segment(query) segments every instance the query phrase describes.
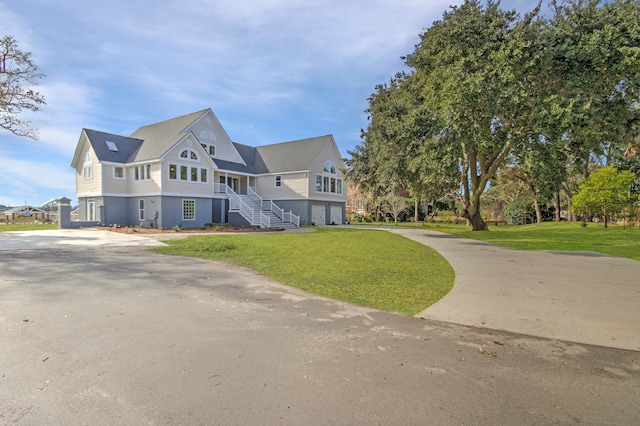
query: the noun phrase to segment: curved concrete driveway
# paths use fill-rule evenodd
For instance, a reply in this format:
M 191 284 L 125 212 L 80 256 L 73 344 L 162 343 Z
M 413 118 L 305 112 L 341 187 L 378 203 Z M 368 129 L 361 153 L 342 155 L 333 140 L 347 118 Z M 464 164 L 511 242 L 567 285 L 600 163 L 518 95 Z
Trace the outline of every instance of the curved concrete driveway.
M 154 247 L 164 245 L 164 243 L 148 238 L 142 236 L 105 231 L 89 228 L 82 229 L 43 230 L 39 231 L 9 232 L 0 232 L 0 251 L 7 250 L 42 249 L 56 249 L 84 247 L 125 247 L 129 246 Z
M 437 232 L 407 228 L 383 228 L 431 247 L 438 251 L 454 268 L 456 275 L 453 289 L 439 302 L 417 315 L 423 318 L 465 325 L 501 330 L 535 336 L 624 349 L 640 350 L 640 262 L 592 252 L 544 251 L 528 251 L 505 248 L 482 242 Z
M 422 318 L 457 324 L 519 333 L 533 336 L 623 349 L 640 350 L 640 333 L 636 327 L 640 322 L 640 262 L 592 252 L 542 251 L 527 251 L 510 249 L 478 241 L 427 230 L 391 227 L 366 228 L 357 229 L 380 229 L 395 233 L 431 247 L 439 252 L 454 268 L 456 275 L 453 289 L 440 301 L 417 315 Z M 57 249 L 79 247 L 151 247 L 163 245 L 162 238 L 175 238 L 175 234 L 141 235 L 122 234 L 92 229 L 81 229 L 0 233 L 0 250 L 39 249 Z

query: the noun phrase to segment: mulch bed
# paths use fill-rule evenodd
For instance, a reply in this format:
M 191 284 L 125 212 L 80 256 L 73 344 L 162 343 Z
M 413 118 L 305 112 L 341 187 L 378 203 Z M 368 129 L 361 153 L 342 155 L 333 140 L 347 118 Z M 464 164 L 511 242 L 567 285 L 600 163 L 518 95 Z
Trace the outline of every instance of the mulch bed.
M 96 229 L 128 234 L 154 234 L 169 233 L 173 234 L 180 233 L 218 233 L 222 232 L 227 233 L 240 233 L 263 232 L 267 232 L 282 231 L 282 228 L 246 228 L 236 227 L 229 225 L 211 227 L 207 226 L 199 228 L 184 228 L 177 231 L 173 229 L 165 229 L 137 227 L 133 227 L 99 226 L 94 228 Z

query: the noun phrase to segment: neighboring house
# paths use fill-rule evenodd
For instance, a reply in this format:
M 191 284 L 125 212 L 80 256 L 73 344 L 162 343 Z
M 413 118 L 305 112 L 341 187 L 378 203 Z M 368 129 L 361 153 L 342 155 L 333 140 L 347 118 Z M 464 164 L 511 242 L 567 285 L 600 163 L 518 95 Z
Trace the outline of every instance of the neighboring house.
M 375 216 L 375 212 L 371 210 L 373 206 L 373 201 L 372 197 L 369 193 L 365 193 L 361 191 L 359 186 L 352 183 L 348 183 L 347 186 L 348 199 L 346 208 L 347 216 L 350 220 L 353 220 L 353 215 L 358 214 L 370 221 Z
M 24 206 L 20 206 L 4 210 L 5 218 L 6 221 L 13 221 L 19 218 L 27 218 L 35 220 L 44 220 L 47 212 L 39 208 L 31 206 L 26 205 Z
M 107 225 L 115 225 L 171 228 L 177 225 L 187 228 L 201 227 L 209 223 L 230 223 L 236 226 L 292 227 L 310 224 L 322 225 L 344 223 L 347 192 L 341 170 L 345 165 L 332 135 L 257 147 L 232 142 L 210 108 L 200 111 L 140 128 L 128 137 L 83 128 L 71 165 L 76 171 L 76 188 L 80 221 L 94 221 Z

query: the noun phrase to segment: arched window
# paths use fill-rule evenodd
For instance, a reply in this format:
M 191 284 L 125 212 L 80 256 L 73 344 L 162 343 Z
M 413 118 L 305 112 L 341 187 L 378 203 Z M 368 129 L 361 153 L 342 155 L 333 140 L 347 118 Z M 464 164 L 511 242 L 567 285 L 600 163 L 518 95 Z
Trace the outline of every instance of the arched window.
M 216 155 L 216 147 L 211 143 L 216 142 L 216 137 L 214 133 L 207 130 L 201 130 L 199 138 L 202 146 L 207 153 L 212 157 Z
M 332 174 L 336 174 L 336 169 L 335 164 L 331 161 L 326 161 L 324 165 L 324 172 Z
M 214 133 L 206 130 L 202 130 L 200 133 L 200 139 L 205 140 L 216 141 L 216 138 Z
M 323 168 L 323 174 L 316 174 L 316 192 L 342 194 L 343 189 L 342 186 L 342 179 L 338 178 L 335 164 L 331 161 L 326 161 Z
M 193 151 L 189 149 L 186 149 L 181 152 L 180 157 L 184 159 L 190 159 L 188 160 L 198 161 L 198 157 L 196 153 Z

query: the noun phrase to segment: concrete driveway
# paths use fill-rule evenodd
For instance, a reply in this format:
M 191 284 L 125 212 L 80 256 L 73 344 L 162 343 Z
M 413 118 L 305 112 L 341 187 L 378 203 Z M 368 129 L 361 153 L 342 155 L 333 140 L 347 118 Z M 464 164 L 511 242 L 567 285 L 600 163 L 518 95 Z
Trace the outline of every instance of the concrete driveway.
M 457 324 L 512 332 L 545 338 L 640 351 L 640 333 L 635 325 L 640 323 L 640 262 L 592 252 L 526 251 L 509 249 L 477 241 L 432 231 L 408 228 L 389 227 L 369 228 L 357 227 L 357 229 L 374 229 L 392 232 L 434 248 L 452 265 L 456 274 L 454 287 L 442 300 L 417 315 L 422 318 Z M 123 234 L 90 229 L 36 231 L 0 233 L 0 250 L 87 248 L 110 247 L 154 247 L 163 245 L 162 240 L 184 236 L 180 234 L 149 234 L 143 235 Z
M 132 246 L 145 247 L 156 247 L 164 244 L 154 239 L 131 234 L 125 234 L 88 228 L 81 229 L 71 229 L 13 232 L 0 232 L 0 251 L 58 249 L 83 248 L 110 247 L 128 247 Z
M 439 302 L 420 313 L 419 317 L 452 323 L 512 332 L 553 339 L 640 351 L 640 262 L 592 252 L 542 251 L 529 251 L 509 249 L 478 241 L 426 230 L 393 227 L 385 229 L 434 248 L 453 266 L 456 276 L 453 289 Z
M 382 424 L 387 425 L 452 424 L 533 425 L 548 424 L 634 424 L 640 416 L 640 363 L 637 352 L 528 337 L 523 335 L 399 316 L 309 295 L 273 281 L 250 270 L 226 263 L 153 254 L 138 244 L 145 237 L 104 235 L 75 233 L 85 245 L 60 240 L 51 233 L 20 248 L 0 252 L 0 424 L 178 424 L 314 425 L 337 424 Z M 0 248 L 15 239 L 0 233 Z

